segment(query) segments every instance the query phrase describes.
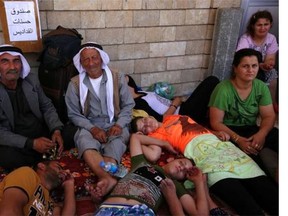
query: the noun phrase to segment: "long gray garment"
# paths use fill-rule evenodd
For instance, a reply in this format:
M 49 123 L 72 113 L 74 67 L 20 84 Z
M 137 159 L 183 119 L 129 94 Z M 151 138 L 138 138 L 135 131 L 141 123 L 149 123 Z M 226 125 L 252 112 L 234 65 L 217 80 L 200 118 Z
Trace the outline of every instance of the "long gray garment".
M 104 156 L 111 157 L 120 162 L 122 156 L 126 150 L 129 137 L 129 132 L 128 127 L 131 120 L 132 110 L 135 104 L 132 96 L 129 90 L 125 77 L 122 73 L 119 73 L 119 80 L 118 84 L 119 90 L 119 99 L 120 111 L 117 117 L 115 115 L 112 122 L 110 122 L 107 110 L 106 90 L 105 86 L 107 81 L 106 73 L 104 72 L 100 86 L 100 94 L 98 98 L 87 75 L 83 81 L 83 83 L 87 86 L 89 93 L 88 113 L 84 115 L 81 108 L 79 94 L 79 90 L 70 80 L 65 98 L 69 118 L 79 129 L 74 136 L 74 140 L 79 152 L 79 157 L 82 157 L 83 152 L 88 149 L 94 149 L 100 152 Z M 110 137 L 107 143 L 102 144 L 92 137 L 90 130 L 92 127 L 96 126 L 107 131 L 111 127 L 116 123 L 123 128 L 122 134 L 120 136 Z

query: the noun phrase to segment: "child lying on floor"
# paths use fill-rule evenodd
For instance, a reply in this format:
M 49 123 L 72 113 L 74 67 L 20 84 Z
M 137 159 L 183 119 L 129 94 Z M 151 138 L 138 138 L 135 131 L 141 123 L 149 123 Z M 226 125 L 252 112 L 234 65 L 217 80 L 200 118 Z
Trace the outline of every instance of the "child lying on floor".
M 102 203 L 103 195 L 102 188 L 98 186 L 94 187 L 92 185 L 85 187 L 91 194 L 94 201 L 102 202 L 98 210 L 95 215 L 126 215 L 156 215 L 157 211 L 163 200 L 162 191 L 169 204 L 171 215 L 184 215 L 184 212 L 189 215 L 228 215 L 222 209 L 218 208 L 209 196 L 205 177 L 200 170 L 193 165 L 193 161 L 186 158 L 179 158 L 172 161 L 161 167 L 152 164 L 147 161 L 143 154 L 141 143 L 131 141 L 130 146 L 130 150 L 132 167 L 130 172 L 122 179 L 121 178 Z M 197 196 L 197 200 L 194 199 L 179 181 L 182 181 L 187 178 L 192 180 L 195 185 Z M 167 150 L 173 153 L 177 153 L 171 146 L 167 144 Z
M 152 117 L 137 117 L 131 123 L 131 127 L 134 132 L 141 132 L 141 134 L 132 134 L 130 141 L 130 146 L 139 145 L 143 145 L 143 152 L 149 161 L 155 161 L 159 159 L 163 147 L 168 149 L 173 147 L 186 157 L 194 160 L 196 165 L 205 173 L 208 175 L 208 184 L 210 191 L 229 205 L 240 215 L 264 215 L 263 210 L 272 215 L 278 215 L 278 188 L 265 174 L 251 158 L 230 142 L 224 142 L 217 138 L 212 132 L 198 124 L 187 116 L 175 115 L 165 116 L 163 123 L 159 122 Z M 221 138 L 227 140 L 226 135 Z

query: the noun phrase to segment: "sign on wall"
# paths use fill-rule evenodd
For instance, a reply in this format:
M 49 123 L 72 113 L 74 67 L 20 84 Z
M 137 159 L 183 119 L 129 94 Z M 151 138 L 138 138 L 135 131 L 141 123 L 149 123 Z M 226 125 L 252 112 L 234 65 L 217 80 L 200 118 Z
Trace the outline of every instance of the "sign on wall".
M 0 15 L 3 32 L 4 39 L 6 44 L 12 44 L 20 48 L 25 52 L 38 52 L 42 50 L 42 45 L 41 38 L 42 38 L 40 25 L 38 4 L 37 0 L 19 1 L 1 0 L 0 5 Z

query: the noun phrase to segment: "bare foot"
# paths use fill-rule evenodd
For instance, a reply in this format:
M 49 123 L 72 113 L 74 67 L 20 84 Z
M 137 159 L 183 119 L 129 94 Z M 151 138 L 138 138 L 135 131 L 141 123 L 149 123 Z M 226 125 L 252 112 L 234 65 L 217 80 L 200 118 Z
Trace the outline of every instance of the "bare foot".
M 100 179 L 96 186 L 101 188 L 102 195 L 104 196 L 109 193 L 112 189 L 117 183 L 117 179 L 114 178 L 109 176 L 109 178 L 105 177 L 107 178 Z
M 107 176 L 107 177 L 99 179 L 99 180 L 95 186 L 88 184 L 85 185 L 85 188 L 90 194 L 93 202 L 98 203 L 100 203 L 103 199 L 103 197 L 109 193 L 117 183 L 117 180 L 111 176 Z
M 95 203 L 101 203 L 102 199 L 103 198 L 101 193 L 101 189 L 96 186 L 94 186 L 90 184 L 85 184 L 85 189 L 88 191 L 91 196 L 92 201 Z

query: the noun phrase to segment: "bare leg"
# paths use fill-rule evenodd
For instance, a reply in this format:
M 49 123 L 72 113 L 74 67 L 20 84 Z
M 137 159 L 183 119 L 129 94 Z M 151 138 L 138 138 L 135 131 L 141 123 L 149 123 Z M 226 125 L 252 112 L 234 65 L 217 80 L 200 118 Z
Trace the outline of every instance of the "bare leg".
M 116 184 L 117 182 L 117 180 L 108 173 L 101 168 L 99 164 L 100 164 L 100 162 L 104 160 L 104 159 L 100 153 L 95 150 L 89 149 L 83 153 L 83 157 L 85 161 L 91 169 L 99 179 L 99 180 L 96 185 L 98 191 L 98 195 L 101 194 L 101 196 L 104 196 L 109 193 Z

